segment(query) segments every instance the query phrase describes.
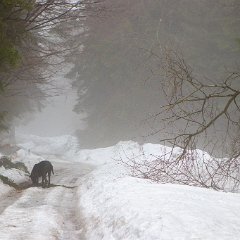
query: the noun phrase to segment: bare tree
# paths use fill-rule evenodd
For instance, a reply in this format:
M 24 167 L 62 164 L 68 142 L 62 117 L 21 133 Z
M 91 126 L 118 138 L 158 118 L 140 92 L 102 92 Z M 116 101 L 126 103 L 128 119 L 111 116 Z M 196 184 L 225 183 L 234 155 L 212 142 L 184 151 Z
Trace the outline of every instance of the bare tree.
M 184 149 L 183 156 L 187 150 L 196 148 L 196 139 L 204 134 L 208 134 L 208 131 L 219 123 L 224 126 L 224 135 L 233 138 L 236 131 L 240 126 L 240 85 L 239 87 L 240 73 L 237 71 L 228 73 L 228 75 L 221 81 L 216 81 L 205 78 L 199 79 L 194 74 L 191 67 L 186 63 L 182 55 L 172 50 L 165 50 L 164 58 L 161 66 L 165 74 L 163 82 L 163 87 L 168 103 L 162 107 L 162 111 L 157 115 L 168 115 L 160 119 L 173 123 L 180 121 L 183 129 L 182 133 L 178 133 L 175 137 L 164 140 L 169 142 L 173 145 L 181 146 Z M 208 143 L 211 138 L 210 134 L 208 137 Z M 236 157 L 240 154 L 235 155 L 231 157 Z M 226 139 L 224 139 L 224 143 L 226 143 Z
M 15 0 L 15 5 L 11 6 L 11 10 L 6 14 L 4 16 L 2 21 L 9 27 L 6 31 L 8 35 L 15 39 L 14 43 L 21 57 L 21 61 L 17 68 L 13 69 L 8 68 L 7 71 L 2 72 L 1 83 L 3 80 L 3 87 L 7 87 L 20 80 L 22 81 L 28 79 L 29 83 L 36 82 L 41 83 L 48 82 L 50 78 L 54 73 L 54 69 L 63 61 L 63 57 L 73 48 L 77 49 L 80 45 L 79 42 L 73 46 L 68 43 L 68 42 L 72 35 L 61 35 L 58 30 L 60 26 L 68 24 L 68 28 L 71 29 L 71 23 L 79 22 L 79 29 L 85 18 L 94 13 L 98 13 L 102 11 L 101 4 L 102 0 L 93 1 L 85 0 L 37 0 L 25 0 L 19 2 Z
M 166 152 L 158 156 L 154 156 L 154 160 L 141 162 L 137 162 L 131 158 L 126 162 L 132 169 L 135 175 L 151 179 L 160 182 L 168 182 L 184 184 L 231 191 L 235 191 L 239 189 L 240 179 L 240 147 L 239 143 L 240 133 L 240 75 L 239 71 L 234 71 L 228 72 L 226 77 L 221 81 L 216 81 L 198 76 L 186 62 L 183 56 L 179 53 L 171 49 L 165 49 L 162 54 L 163 57 L 155 56 L 160 60 L 161 78 L 163 89 L 167 102 L 161 108 L 160 112 L 151 117 L 152 120 L 160 119 L 167 129 L 171 128 L 176 129 L 169 136 L 161 139 L 162 142 L 170 144 L 172 148 L 166 148 Z M 225 157 L 220 158 L 214 157 L 220 152 L 220 148 L 225 150 Z M 221 133 L 215 134 L 216 129 L 221 129 Z M 210 155 L 206 152 L 197 150 L 197 148 L 208 151 Z M 159 131 L 155 130 L 151 134 L 159 134 Z
M 14 68 L 11 66 L 4 66 L 4 70 L 0 67 L 0 130 L 10 126 L 12 119 L 23 114 L 27 111 L 39 111 L 43 106 L 44 100 L 48 97 L 61 94 L 61 89 L 54 83 L 53 78 L 57 71 L 61 69 L 64 64 L 65 56 L 73 50 L 80 51 L 80 42 L 72 43 L 72 39 L 74 35 L 72 28 L 73 24 L 78 25 L 76 28 L 82 28 L 85 19 L 92 14 L 97 14 L 102 11 L 100 4 L 101 0 L 97 1 L 81 0 L 25 0 L 21 1 L 11 1 L 8 10 L 1 19 L 6 27 L 6 36 L 10 39 L 20 56 L 20 60 Z M 59 29 L 63 26 L 67 28 L 67 34 L 62 34 Z

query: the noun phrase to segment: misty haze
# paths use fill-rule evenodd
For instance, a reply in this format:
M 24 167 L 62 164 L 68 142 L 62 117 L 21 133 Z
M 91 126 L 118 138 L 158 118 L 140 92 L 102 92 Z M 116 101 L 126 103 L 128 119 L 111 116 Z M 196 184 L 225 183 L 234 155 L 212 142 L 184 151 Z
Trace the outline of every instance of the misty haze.
M 240 2 L 236 0 L 101 0 L 97 1 L 75 0 L 1 0 L 0 5 L 0 225 L 0 239 L 44 239 L 131 240 L 177 239 L 240 240 L 240 66 L 240 27 Z

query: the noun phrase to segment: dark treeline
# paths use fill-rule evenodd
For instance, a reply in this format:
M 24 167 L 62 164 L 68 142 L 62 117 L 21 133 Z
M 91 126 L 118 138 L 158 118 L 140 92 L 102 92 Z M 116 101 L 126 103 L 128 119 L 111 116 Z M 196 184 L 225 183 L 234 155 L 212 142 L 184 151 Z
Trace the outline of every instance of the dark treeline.
M 74 59 L 75 66 L 69 76 L 76 78 L 75 85 L 78 89 L 79 100 L 74 109 L 78 112 L 87 112 L 87 128 L 83 131 L 77 131 L 82 147 L 91 147 L 112 145 L 120 140 L 133 140 L 158 142 L 161 137 L 157 134 L 146 138 L 150 133 L 158 130 L 162 120 L 152 122 L 146 121 L 150 115 L 159 112 L 160 108 L 165 102 L 162 91 L 161 78 L 159 67 L 162 49 L 168 47 L 180 51 L 191 66 L 196 74 L 221 81 L 221 77 L 227 70 L 235 68 L 239 62 L 239 11 L 240 6 L 238 1 L 219 0 L 215 1 L 202 0 L 198 1 L 186 0 L 141 0 L 107 1 L 103 3 L 107 9 L 112 9 L 105 17 L 86 18 L 87 33 L 82 39 L 84 46 L 83 51 L 75 55 Z
M 0 129 L 9 129 L 17 118 L 22 117 L 27 121 L 29 112 L 40 111 L 44 106 L 45 100 L 50 96 L 58 93 L 58 89 L 52 84 L 52 80 L 56 73 L 67 61 L 74 65 L 67 77 L 74 79 L 73 88 L 77 89 L 79 97 L 74 109 L 78 113 L 85 115 L 86 129 L 75 131 L 82 147 L 101 147 L 111 145 L 121 140 L 136 140 L 140 142 L 159 142 L 164 136 L 156 133 L 163 127 L 161 118 L 152 118 L 168 100 L 164 97 L 163 84 L 166 74 L 162 69 L 162 61 L 164 49 L 172 49 L 178 51 L 189 66 L 195 77 L 206 83 L 213 81 L 221 83 L 229 72 L 239 71 L 239 52 L 240 46 L 239 15 L 240 5 L 237 0 L 219 0 L 215 1 L 201 0 L 197 1 L 187 0 L 140 0 L 71 1 L 53 0 L 55 1 L 3 0 L 0 4 Z M 166 80 L 164 86 L 172 87 L 171 82 Z M 222 106 L 222 102 L 218 100 L 217 105 Z

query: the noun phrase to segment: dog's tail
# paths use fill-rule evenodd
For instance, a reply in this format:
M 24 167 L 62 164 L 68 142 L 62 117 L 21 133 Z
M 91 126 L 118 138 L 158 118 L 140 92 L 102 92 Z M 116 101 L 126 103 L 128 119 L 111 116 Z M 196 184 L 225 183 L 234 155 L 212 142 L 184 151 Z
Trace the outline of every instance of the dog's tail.
M 51 166 L 51 170 L 54 175 L 53 166 Z

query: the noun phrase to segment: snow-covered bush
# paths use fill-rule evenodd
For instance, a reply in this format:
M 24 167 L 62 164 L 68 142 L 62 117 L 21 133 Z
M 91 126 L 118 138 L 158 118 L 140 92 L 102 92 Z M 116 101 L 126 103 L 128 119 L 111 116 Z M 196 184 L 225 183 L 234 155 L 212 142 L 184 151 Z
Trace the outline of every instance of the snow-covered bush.
M 142 148 L 142 153 L 137 156 L 126 155 L 125 158 L 120 158 L 120 161 L 131 169 L 132 175 L 137 177 L 144 178 L 163 183 L 175 183 L 187 185 L 196 186 L 234 192 L 239 191 L 240 181 L 240 158 L 216 158 L 201 150 L 193 150 L 186 153 L 182 154 L 183 150 L 179 148 L 171 148 L 158 145 L 154 152 L 149 154 L 149 150 L 144 145 Z

